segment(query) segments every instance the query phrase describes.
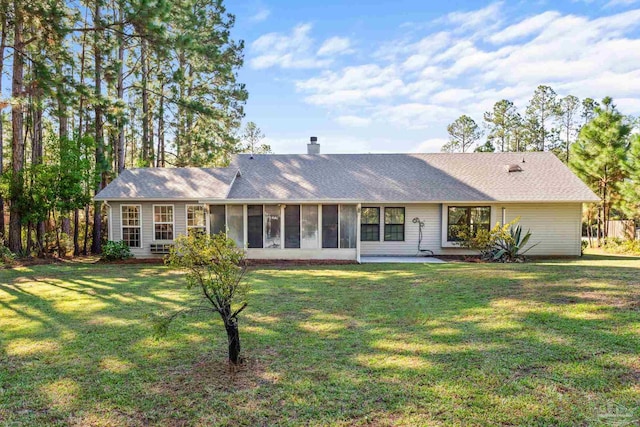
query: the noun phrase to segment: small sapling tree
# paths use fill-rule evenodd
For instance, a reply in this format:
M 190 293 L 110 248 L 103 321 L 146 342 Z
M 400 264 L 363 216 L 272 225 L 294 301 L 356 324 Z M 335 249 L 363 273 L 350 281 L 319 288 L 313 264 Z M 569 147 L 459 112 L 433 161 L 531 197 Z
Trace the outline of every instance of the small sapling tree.
M 240 353 L 241 348 L 238 325 L 238 316 L 247 306 L 246 297 L 250 286 L 243 280 L 245 272 L 244 251 L 236 246 L 233 240 L 222 233 L 212 237 L 202 233 L 192 233 L 191 235 L 178 237 L 165 260 L 166 265 L 186 272 L 186 288 L 200 293 L 201 304 L 185 308 L 167 315 L 154 316 L 154 324 L 156 336 L 165 336 L 172 321 L 180 316 L 204 312 L 218 313 L 222 320 L 227 334 L 229 358 L 230 364 L 237 365 L 241 362 Z

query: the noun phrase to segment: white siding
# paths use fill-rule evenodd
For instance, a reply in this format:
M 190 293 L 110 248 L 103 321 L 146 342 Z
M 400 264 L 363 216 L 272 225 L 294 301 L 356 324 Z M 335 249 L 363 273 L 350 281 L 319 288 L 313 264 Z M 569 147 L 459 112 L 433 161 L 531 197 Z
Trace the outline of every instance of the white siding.
M 491 206 L 491 226 L 502 221 L 502 208 L 505 208 L 505 216 L 507 222 L 519 217 L 524 231 L 530 229 L 532 233 L 530 244 L 539 243 L 526 255 L 547 255 L 580 256 L 581 220 L 582 205 L 578 203 L 561 204 L 547 203 L 511 204 L 478 203 L 482 206 Z M 412 256 L 418 254 L 418 225 L 411 222 L 416 216 L 425 223 L 421 248 L 431 250 L 437 255 L 453 255 L 467 254 L 471 252 L 448 244 L 445 235 L 447 205 L 433 204 L 405 205 L 405 240 L 401 242 L 384 242 L 384 224 L 381 224 L 380 242 L 361 242 L 361 256 Z M 384 214 L 381 208 L 381 222 L 384 222 Z M 362 206 L 376 206 L 385 207 L 385 205 L 367 205 Z M 400 206 L 396 204 L 388 206 Z
M 507 222 L 519 217 L 524 231 L 530 229 L 532 234 L 530 244 L 539 243 L 526 254 L 529 255 L 548 255 L 579 256 L 581 252 L 581 227 L 582 205 L 578 203 L 568 204 L 527 204 L 505 205 Z
M 581 248 L 581 221 L 582 205 L 578 203 L 559 204 L 549 203 L 497 204 L 479 204 L 492 207 L 491 222 L 493 226 L 502 219 L 502 209 L 505 208 L 505 217 L 508 222 L 520 216 L 520 222 L 526 232 L 529 228 L 532 233 L 530 244 L 539 243 L 527 255 L 548 255 L 579 256 Z M 412 222 L 413 218 L 417 217 L 424 222 L 422 248 L 431 250 L 437 255 L 452 255 L 470 253 L 462 249 L 448 246 L 442 237 L 446 221 L 442 213 L 446 213 L 446 205 L 436 204 L 405 204 L 405 240 L 400 242 L 384 242 L 384 210 L 381 208 L 381 219 L 380 242 L 360 242 L 360 256 L 392 255 L 412 256 L 418 254 L 418 225 Z M 321 249 L 252 249 L 247 252 L 247 258 L 260 259 L 357 259 L 356 249 Z M 153 222 L 153 202 L 136 203 L 122 203 L 112 202 L 111 240 L 121 240 L 121 204 L 142 204 L 142 248 L 132 248 L 133 253 L 137 258 L 153 257 L 149 250 L 149 244 L 154 243 Z M 186 202 L 174 202 L 175 236 L 186 232 Z M 362 207 L 397 207 L 403 205 L 395 204 L 366 204 Z
M 413 218 L 417 217 L 424 222 L 422 248 L 431 250 L 438 254 L 440 250 L 440 204 L 421 204 L 405 205 L 405 241 L 384 241 L 384 207 L 402 207 L 402 205 L 395 204 L 391 205 L 377 205 L 363 204 L 362 207 L 380 207 L 380 241 L 376 242 L 367 241 L 361 242 L 361 256 L 383 256 L 387 255 L 396 256 L 412 256 L 417 254 L 418 250 L 418 235 L 419 229 L 418 225 L 412 222 Z
M 142 209 L 141 219 L 142 233 L 142 237 L 141 248 L 130 248 L 136 258 L 140 258 L 157 257 L 158 255 L 151 254 L 150 249 L 150 244 L 156 243 L 154 236 L 153 214 L 153 204 L 170 204 L 174 206 L 174 237 L 186 233 L 186 204 L 195 204 L 192 202 L 135 202 L 127 203 L 113 202 L 109 203 L 112 207 L 112 224 L 110 228 L 111 233 L 110 240 L 118 241 L 122 239 L 121 218 L 121 205 L 127 205 L 132 204 L 137 205 L 141 205 Z

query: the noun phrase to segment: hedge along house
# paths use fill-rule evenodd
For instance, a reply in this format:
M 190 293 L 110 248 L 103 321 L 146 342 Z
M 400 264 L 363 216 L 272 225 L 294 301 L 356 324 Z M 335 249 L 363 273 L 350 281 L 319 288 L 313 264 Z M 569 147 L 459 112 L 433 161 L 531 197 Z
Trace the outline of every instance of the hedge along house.
M 594 193 L 550 152 L 440 154 L 319 154 L 319 145 L 312 139 L 306 155 L 236 155 L 227 168 L 151 168 L 126 170 L 96 196 L 95 200 L 106 202 L 109 211 L 108 231 L 110 240 L 125 240 L 136 257 L 162 256 L 177 235 L 197 231 L 214 234 L 224 230 L 240 246 L 246 248 L 247 259 L 318 259 L 359 261 L 361 256 L 413 256 L 421 254 L 452 255 L 466 253 L 457 243 L 455 230 L 461 226 L 481 229 L 520 218 L 521 225 L 532 232 L 531 244 L 537 243 L 529 255 L 579 256 L 581 252 L 581 227 L 582 203 L 599 201 Z

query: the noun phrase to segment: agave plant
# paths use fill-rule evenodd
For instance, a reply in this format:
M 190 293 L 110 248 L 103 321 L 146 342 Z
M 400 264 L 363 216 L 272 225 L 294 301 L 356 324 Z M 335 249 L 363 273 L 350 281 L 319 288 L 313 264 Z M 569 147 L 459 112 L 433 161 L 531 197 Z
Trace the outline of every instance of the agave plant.
M 511 225 L 508 234 L 496 240 L 494 248 L 491 255 L 492 261 L 511 262 L 519 262 L 524 261 L 524 255 L 530 250 L 537 245 L 537 243 L 528 247 L 525 251 L 522 250 L 530 239 L 531 233 L 529 229 L 523 236 L 521 224 Z

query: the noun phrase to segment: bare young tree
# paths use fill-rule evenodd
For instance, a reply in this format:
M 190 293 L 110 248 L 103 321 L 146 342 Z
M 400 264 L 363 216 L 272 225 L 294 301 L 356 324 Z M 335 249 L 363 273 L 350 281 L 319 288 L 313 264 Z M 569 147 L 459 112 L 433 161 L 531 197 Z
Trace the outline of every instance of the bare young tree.
M 218 313 L 222 320 L 227 334 L 229 362 L 234 365 L 241 363 L 240 351 L 241 351 L 238 323 L 238 316 L 247 306 L 246 298 L 249 290 L 249 285 L 244 279 L 246 269 L 244 261 L 244 251 L 236 246 L 234 241 L 222 233 L 212 237 L 201 233 L 178 237 L 165 262 L 171 267 L 185 271 L 186 285 L 187 289 L 195 289 L 200 295 L 203 304 L 192 307 L 187 307 L 168 315 L 155 316 L 154 321 L 156 336 L 165 336 L 172 321 L 179 316 L 200 313 Z

